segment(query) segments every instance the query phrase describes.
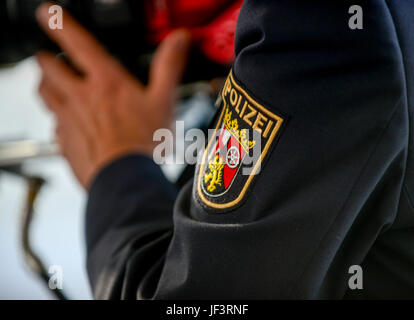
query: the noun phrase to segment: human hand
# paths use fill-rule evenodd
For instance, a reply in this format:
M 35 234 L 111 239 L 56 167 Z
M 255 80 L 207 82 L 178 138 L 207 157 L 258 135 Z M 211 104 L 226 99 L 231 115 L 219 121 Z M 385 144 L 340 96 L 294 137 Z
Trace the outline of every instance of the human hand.
M 76 22 L 66 11 L 63 17 L 64 25 L 62 30 L 50 30 L 48 23 L 49 18 L 48 9 L 50 4 L 45 3 L 37 11 L 37 20 L 48 36 L 62 48 L 73 64 L 82 73 L 82 77 L 51 53 L 41 52 L 37 56 L 42 72 L 42 77 L 39 92 L 48 108 L 55 114 L 57 121 L 56 135 L 62 153 L 68 161 L 75 175 L 84 188 L 88 189 L 95 175 L 108 163 L 125 154 L 138 153 L 151 156 L 154 147 L 153 134 L 156 129 L 169 127 L 173 117 L 173 107 L 175 100 L 175 93 L 185 67 L 191 38 L 186 30 L 175 31 L 165 39 L 157 50 L 150 68 L 149 82 L 146 87 L 135 78 L 95 40 L 93 36 Z

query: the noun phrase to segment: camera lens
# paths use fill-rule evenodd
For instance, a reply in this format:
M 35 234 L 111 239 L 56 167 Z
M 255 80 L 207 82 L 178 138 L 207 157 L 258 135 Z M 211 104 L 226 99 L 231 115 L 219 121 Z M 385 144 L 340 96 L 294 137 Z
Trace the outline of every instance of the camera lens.
M 136 52 L 134 46 L 125 47 L 130 41 L 125 40 L 137 35 L 137 31 L 141 31 L 143 28 L 140 22 L 142 20 L 139 13 L 142 12 L 141 7 L 137 8 L 137 4 L 133 1 L 129 0 L 55 0 L 54 2 L 68 10 L 74 17 L 88 28 L 108 49 L 114 53 L 118 53 L 122 56 L 132 51 Z M 40 49 L 48 49 L 57 51 L 57 47 L 52 43 L 40 29 L 35 18 L 35 12 L 37 7 L 47 0 L 0 0 L 0 64 L 7 64 L 17 62 L 33 54 Z
M 0 5 L 0 16 L 1 26 L 0 41 L 1 45 L 0 56 L 0 64 L 14 63 L 33 54 L 43 45 L 47 43 L 47 39 L 40 30 L 35 19 L 35 9 L 45 0 L 33 0 L 29 1 L 25 0 L 4 0 Z

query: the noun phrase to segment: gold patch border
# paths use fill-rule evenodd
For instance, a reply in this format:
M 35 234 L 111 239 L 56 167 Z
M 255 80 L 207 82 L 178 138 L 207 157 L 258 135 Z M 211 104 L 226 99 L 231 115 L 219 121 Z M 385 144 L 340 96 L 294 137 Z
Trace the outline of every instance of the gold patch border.
M 200 184 L 203 170 L 202 169 L 212 142 L 214 139 L 214 135 L 210 140 L 204 152 L 201 164 L 200 165 L 198 178 L 197 182 L 197 186 L 198 194 L 201 200 L 208 206 L 217 209 L 226 209 L 234 206 L 238 204 L 243 198 L 246 192 L 256 173 L 268 151 L 273 141 L 281 127 L 284 119 L 268 110 L 263 106 L 255 101 L 245 90 L 238 85 L 234 79 L 233 75 L 233 71 L 231 70 L 228 77 L 235 88 L 244 95 L 247 100 L 264 113 L 276 120 L 276 124 L 263 150 L 259 159 L 244 186 L 238 197 L 230 202 L 217 204 L 206 199 L 202 192 Z M 216 126 L 215 131 L 217 132 L 222 120 L 225 110 L 224 106 Z M 223 102 L 225 101 L 224 96 L 224 90 L 222 90 L 222 98 Z

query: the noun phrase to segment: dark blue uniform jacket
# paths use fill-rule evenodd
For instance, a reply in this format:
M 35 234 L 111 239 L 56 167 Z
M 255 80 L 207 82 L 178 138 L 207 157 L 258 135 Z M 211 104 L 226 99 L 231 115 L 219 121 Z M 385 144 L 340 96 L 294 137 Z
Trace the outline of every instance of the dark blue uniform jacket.
M 95 298 L 127 299 L 271 298 L 304 299 L 325 298 L 414 298 L 414 27 L 414 0 L 374 0 L 368 1 L 248 0 L 243 3 L 236 34 L 236 60 L 221 93 L 221 103 L 213 128 L 226 128 L 231 134 L 212 141 L 204 159 L 208 164 L 196 167 L 193 178 L 179 191 L 168 181 L 153 160 L 139 155 L 129 155 L 110 164 L 99 173 L 90 190 L 86 221 L 88 271 Z M 243 139 L 244 131 L 255 130 L 262 135 L 256 139 L 262 146 L 259 171 L 243 175 L 235 163 L 222 163 L 225 158 L 214 152 L 223 147 L 225 152 L 234 146 L 231 154 L 241 159 L 254 148 L 254 140 Z M 349 286 L 350 268 L 357 264 L 363 269 L 363 288 L 351 290 Z M 349 7 L 359 5 L 363 10 L 363 29 L 351 30 Z

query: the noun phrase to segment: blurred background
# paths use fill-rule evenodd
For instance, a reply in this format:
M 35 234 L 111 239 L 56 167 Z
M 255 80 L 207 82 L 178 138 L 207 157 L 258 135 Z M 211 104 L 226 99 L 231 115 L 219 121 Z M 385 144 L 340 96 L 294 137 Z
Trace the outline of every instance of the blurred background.
M 42 176 L 47 182 L 38 197 L 31 235 L 32 244 L 44 262 L 46 268 L 51 265 L 61 266 L 63 273 L 63 290 L 71 299 L 90 299 L 91 295 L 87 278 L 85 264 L 85 250 L 83 228 L 83 214 L 86 198 L 84 192 L 75 180 L 68 166 L 63 158 L 56 156 L 29 160 L 22 166 L 25 173 Z M 25 205 L 27 186 L 24 180 L 16 175 L 0 171 L 0 299 L 47 299 L 54 298 L 47 286 L 26 267 L 20 241 L 22 216 Z M 37 88 L 39 80 L 39 72 L 35 58 L 29 58 L 12 68 L 0 69 L 0 141 L 21 140 L 29 139 L 47 143 L 53 140 L 54 132 L 54 119 L 43 105 L 37 94 Z

